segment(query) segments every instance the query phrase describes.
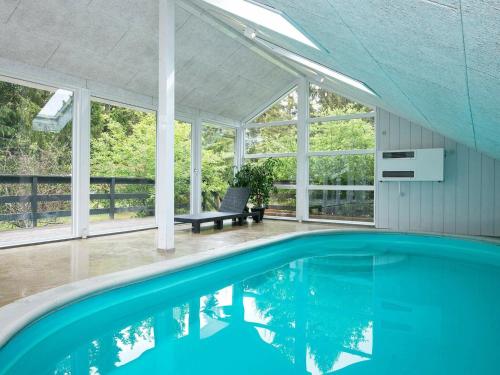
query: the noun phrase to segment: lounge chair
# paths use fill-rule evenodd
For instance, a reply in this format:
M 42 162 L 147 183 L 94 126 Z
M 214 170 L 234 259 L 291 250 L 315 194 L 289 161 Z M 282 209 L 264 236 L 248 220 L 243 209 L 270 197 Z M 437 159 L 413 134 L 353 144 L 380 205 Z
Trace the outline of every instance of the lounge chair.
M 200 233 L 200 229 L 201 223 L 213 221 L 216 229 L 223 229 L 223 220 L 231 219 L 239 225 L 242 225 L 245 219 L 252 216 L 253 221 L 257 223 L 260 221 L 259 212 L 244 212 L 247 203 L 250 195 L 250 191 L 248 188 L 240 187 L 229 187 L 218 211 L 219 212 L 203 212 L 198 214 L 180 215 L 175 216 L 174 219 L 176 222 L 187 223 L 191 223 L 193 232 L 196 233 Z

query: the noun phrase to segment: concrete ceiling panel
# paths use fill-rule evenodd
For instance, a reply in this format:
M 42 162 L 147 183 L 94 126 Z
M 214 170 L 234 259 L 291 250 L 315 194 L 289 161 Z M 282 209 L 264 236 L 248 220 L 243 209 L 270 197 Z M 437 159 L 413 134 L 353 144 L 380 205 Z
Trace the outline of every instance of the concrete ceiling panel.
M 97 53 L 108 53 L 123 36 L 129 27 L 126 23 L 101 12 L 88 10 L 85 2 L 57 0 L 36 1 L 32 0 L 22 0 L 14 13 L 9 20 L 9 24 L 15 24 L 33 33 L 39 37 L 48 40 L 71 43 L 75 43 Z
M 34 34 L 14 24 L 9 23 L 7 24 L 0 24 L 0 56 L 10 60 L 17 60 L 35 66 L 43 66 L 50 58 L 58 46 L 58 42 L 41 38 Z
M 133 25 L 147 28 L 154 32 L 158 30 L 158 0 L 91 0 L 88 6 L 88 10 L 92 11 L 104 13 L 111 17 L 115 18 L 129 25 Z
M 6 23 L 15 10 L 20 0 L 0 0 L 0 24 L 5 23 Z
M 273 83 L 272 77 L 268 77 L 272 70 L 273 71 L 275 67 L 272 63 L 265 61 L 253 52 L 244 46 L 240 46 L 238 50 L 229 57 L 221 66 L 221 68 L 230 71 L 234 70 L 234 67 L 238 67 L 238 73 L 242 76 L 250 80 L 255 80 L 264 82 L 272 87 Z M 266 81 L 266 77 L 270 78 L 270 80 Z
M 492 75 L 500 79 L 500 1 L 494 1 L 463 0 L 464 28 L 464 36 L 467 55 L 467 61 L 469 67 Z
M 47 68 L 60 72 L 96 81 L 100 81 L 115 86 L 125 88 L 127 83 L 133 78 L 138 71 L 138 67 L 132 67 L 120 61 L 104 59 L 91 51 L 80 48 L 75 51 L 74 46 L 63 43 L 53 55 L 47 65 Z
M 500 79 L 478 71 L 469 68 L 468 73 L 469 75 L 470 97 L 476 133 L 478 148 L 485 148 L 490 155 L 500 155 Z
M 131 66 L 136 66 L 142 69 L 143 66 L 150 66 L 158 61 L 158 39 L 151 34 L 145 33 L 138 27 L 132 26 L 125 34 L 106 57 L 108 60 L 115 61 L 121 61 Z

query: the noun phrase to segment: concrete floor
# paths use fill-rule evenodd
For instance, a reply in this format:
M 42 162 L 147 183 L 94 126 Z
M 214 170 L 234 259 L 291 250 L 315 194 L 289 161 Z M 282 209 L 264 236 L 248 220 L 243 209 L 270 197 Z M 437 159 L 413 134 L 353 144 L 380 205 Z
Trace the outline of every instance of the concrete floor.
M 71 238 L 71 225 L 66 224 L 60 225 L 51 225 L 43 227 L 29 228 L 5 231 L 0 232 L 0 249 L 5 248 L 29 244 L 36 242 L 40 243 L 57 240 L 61 240 Z M 150 228 L 155 226 L 155 221 L 154 217 L 148 217 L 144 218 L 136 218 L 96 221 L 91 221 L 89 230 L 91 235 L 101 235 L 105 233 L 117 233 L 134 230 Z
M 265 220 L 262 224 L 249 223 L 243 227 L 233 226 L 229 223 L 222 230 L 215 230 L 210 227 L 202 229 L 201 234 L 192 234 L 189 225 L 176 226 L 176 251 L 167 252 L 157 250 L 155 242 L 155 230 L 90 238 L 85 240 L 75 240 L 0 250 L 0 307 L 17 299 L 73 281 L 132 268 L 139 266 L 199 252 L 240 244 L 248 241 L 270 237 L 280 234 L 323 229 L 345 229 L 349 226 L 313 223 L 300 223 L 292 221 Z

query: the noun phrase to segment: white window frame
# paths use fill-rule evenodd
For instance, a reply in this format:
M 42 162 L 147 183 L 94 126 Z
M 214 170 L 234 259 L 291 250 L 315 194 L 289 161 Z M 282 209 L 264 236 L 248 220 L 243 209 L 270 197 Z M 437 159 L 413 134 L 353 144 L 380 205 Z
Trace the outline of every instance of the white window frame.
M 306 198 L 307 205 L 305 215 L 307 221 L 358 225 L 371 226 L 375 226 L 375 214 L 376 204 L 375 200 L 376 194 L 375 190 L 376 184 L 372 185 L 314 185 L 310 184 L 309 166 L 308 164 L 305 172 L 307 175 L 307 200 Z M 323 191 L 325 190 L 334 191 L 374 191 L 374 214 L 373 221 L 359 221 L 341 220 L 319 219 L 311 219 L 309 216 L 309 191 Z M 358 119 L 373 119 L 375 135 L 376 133 L 377 119 L 376 110 L 371 106 L 367 106 L 374 110 L 364 113 L 358 113 L 343 115 L 316 117 L 310 117 L 309 107 L 307 113 L 307 141 L 306 150 L 307 164 L 309 161 L 310 157 L 339 156 L 340 155 L 375 155 L 375 149 L 356 149 L 342 150 L 320 151 L 309 151 L 309 142 L 310 128 L 312 124 L 318 124 L 328 122 L 342 121 Z M 309 105 L 310 85 L 322 86 L 315 82 L 309 81 L 307 87 L 307 100 Z M 326 90 L 333 91 L 326 88 Z M 351 98 L 346 99 L 353 100 Z
M 194 197 L 195 203 L 196 205 L 192 213 L 198 213 L 202 212 L 202 188 L 201 190 L 202 182 L 202 155 L 203 151 L 202 144 L 202 134 L 203 126 L 207 125 L 211 125 L 222 128 L 235 130 L 235 142 L 233 156 L 234 154 L 233 168 L 233 172 L 240 168 L 242 161 L 242 142 L 244 142 L 244 133 L 242 138 L 241 130 L 242 128 L 241 123 L 236 122 L 230 123 L 218 120 L 214 120 L 209 117 L 199 117 L 199 123 L 197 131 L 199 132 L 198 139 L 197 152 L 199 152 L 198 160 L 196 160 L 198 166 L 197 181 L 195 188 L 191 194 L 196 195 L 199 202 L 196 202 L 196 197 Z
M 262 123 L 250 122 L 242 125 L 242 135 L 243 163 L 248 159 L 286 158 L 291 158 L 293 157 L 297 159 L 298 151 L 292 152 L 250 154 L 246 152 L 246 129 L 255 129 L 282 126 L 295 126 L 297 129 L 297 138 L 298 136 L 298 128 L 299 120 L 298 118 L 294 120 L 289 120 L 266 122 Z M 269 105 L 252 117 L 253 120 L 258 117 L 284 98 L 294 91 L 298 90 L 298 84 L 294 83 L 292 86 L 288 88 L 284 94 L 280 94 L 278 98 L 273 100 Z M 286 220 L 297 220 L 298 217 L 297 212 L 297 197 L 296 198 L 295 217 L 285 216 L 265 216 L 269 219 Z M 297 181 L 295 184 L 274 184 L 275 187 L 280 190 L 295 190 L 297 196 Z M 300 108 L 298 110 L 300 114 Z M 297 178 L 297 172 L 296 174 L 296 180 Z
M 288 189 L 296 191 L 296 218 L 276 216 L 267 218 L 273 219 L 348 224 L 374 226 L 376 203 L 376 185 L 313 185 L 309 183 L 309 161 L 310 157 L 349 155 L 360 155 L 375 154 L 375 149 L 316 151 L 309 151 L 310 124 L 358 119 L 373 119 L 375 129 L 377 125 L 376 108 L 370 105 L 365 105 L 373 110 L 369 112 L 332 116 L 314 117 L 310 115 L 309 103 L 310 85 L 322 85 L 305 78 L 301 78 L 288 87 L 285 92 L 273 98 L 264 109 L 254 112 L 251 117 L 242 127 L 243 140 L 239 147 L 242 154 L 243 161 L 250 159 L 278 158 L 295 157 L 297 163 L 296 184 L 276 184 L 277 189 Z M 311 219 L 309 215 L 309 192 L 319 190 L 366 191 L 374 191 L 374 219 L 370 222 L 321 219 Z M 246 129 L 260 128 L 274 126 L 297 126 L 297 152 L 292 152 L 247 154 L 245 135 Z M 252 121 L 294 90 L 298 92 L 298 112 L 296 120 L 287 120 L 262 123 Z M 338 94 L 348 99 L 358 102 L 358 100 Z M 325 86 L 327 90 L 335 91 Z

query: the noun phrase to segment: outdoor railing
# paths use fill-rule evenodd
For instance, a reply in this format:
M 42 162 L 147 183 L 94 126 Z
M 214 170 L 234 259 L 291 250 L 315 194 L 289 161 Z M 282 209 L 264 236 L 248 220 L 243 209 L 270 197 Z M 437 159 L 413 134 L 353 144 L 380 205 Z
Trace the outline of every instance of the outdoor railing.
M 71 217 L 71 210 L 66 209 L 43 211 L 39 210 L 39 203 L 54 202 L 71 202 L 72 197 L 70 193 L 64 194 L 39 194 L 39 185 L 67 185 L 66 190 L 70 191 L 71 181 L 71 176 L 48 176 L 26 175 L 0 175 L 0 189 L 7 185 L 29 185 L 31 190 L 30 194 L 10 195 L 1 195 L 5 193 L 0 193 L 0 205 L 11 204 L 29 204 L 30 209 L 25 212 L 4 213 L 0 213 L 0 222 L 31 221 L 33 227 L 36 227 L 39 219 L 48 219 L 66 217 Z M 150 214 L 154 213 L 154 209 L 145 204 L 139 205 L 135 202 L 130 206 L 117 205 L 117 201 L 132 200 L 146 200 L 150 198 L 152 194 L 145 192 L 117 192 L 117 186 L 122 185 L 147 185 L 154 186 L 155 182 L 153 179 L 143 178 L 113 177 L 90 177 L 90 185 L 106 185 L 109 192 L 101 193 L 90 193 L 90 201 L 104 200 L 109 202 L 108 207 L 102 208 L 90 208 L 90 215 L 97 215 L 108 214 L 112 220 L 116 213 L 127 212 L 145 212 Z

